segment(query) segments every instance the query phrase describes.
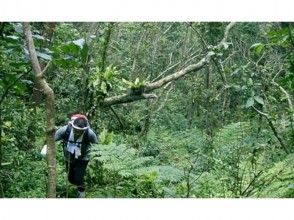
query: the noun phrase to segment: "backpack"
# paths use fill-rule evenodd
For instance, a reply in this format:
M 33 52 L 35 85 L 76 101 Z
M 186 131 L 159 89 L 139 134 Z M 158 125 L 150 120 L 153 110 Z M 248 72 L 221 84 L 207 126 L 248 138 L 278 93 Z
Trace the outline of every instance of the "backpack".
M 70 134 L 72 127 L 73 126 L 69 123 L 68 122 L 67 128 L 64 134 L 63 139 L 65 143 L 66 144 L 67 144 Z M 87 146 L 89 143 L 89 137 L 88 139 L 89 131 L 88 133 L 89 128 L 87 129 L 86 129 L 84 134 L 82 142 L 86 144 Z
M 88 121 L 86 116 L 85 116 L 81 114 L 74 114 L 76 115 L 72 115 L 69 122 L 68 121 L 67 127 L 62 139 L 63 139 L 63 148 L 64 152 L 67 146 L 68 141 L 72 127 L 72 125 L 73 124 L 69 123 L 78 118 L 84 118 Z M 83 137 L 82 141 L 84 144 L 84 145 L 88 146 L 90 142 L 89 139 L 89 129 L 90 127 L 88 122 L 88 129 L 86 129 Z M 81 154 L 84 155 L 84 154 L 87 149 L 83 148 L 81 150 Z

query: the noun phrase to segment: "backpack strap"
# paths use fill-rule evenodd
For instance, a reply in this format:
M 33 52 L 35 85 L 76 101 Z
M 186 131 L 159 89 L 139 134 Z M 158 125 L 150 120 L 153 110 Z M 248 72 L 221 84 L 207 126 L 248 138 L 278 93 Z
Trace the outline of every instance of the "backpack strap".
M 63 140 L 67 142 L 69 138 L 72 127 L 72 126 L 69 122 L 66 129 L 66 130 L 64 134 Z
M 69 122 L 66 129 L 66 130 L 63 137 L 64 143 L 66 145 L 68 141 L 72 127 L 72 126 Z M 83 137 L 83 141 L 87 146 L 89 143 L 89 128 L 84 131 L 85 132 Z

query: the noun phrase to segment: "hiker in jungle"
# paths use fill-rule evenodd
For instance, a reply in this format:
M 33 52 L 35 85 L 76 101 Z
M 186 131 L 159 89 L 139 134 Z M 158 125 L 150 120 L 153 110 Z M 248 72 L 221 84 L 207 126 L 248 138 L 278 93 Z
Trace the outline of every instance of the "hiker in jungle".
M 55 134 L 55 141 L 63 140 L 63 151 L 64 155 L 67 174 L 69 182 L 77 187 L 77 198 L 85 198 L 85 190 L 86 190 L 84 178 L 86 171 L 86 169 L 90 159 L 90 145 L 98 142 L 97 136 L 93 130 L 90 127 L 88 120 L 86 116 L 82 114 L 74 114 L 69 118 L 71 119 L 68 124 L 58 129 Z

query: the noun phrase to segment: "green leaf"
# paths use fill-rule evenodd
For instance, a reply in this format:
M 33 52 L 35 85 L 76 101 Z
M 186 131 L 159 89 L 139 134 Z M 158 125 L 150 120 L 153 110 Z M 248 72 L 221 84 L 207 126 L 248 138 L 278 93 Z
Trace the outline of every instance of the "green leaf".
M 82 49 L 83 48 L 85 44 L 85 40 L 83 38 L 73 41 L 74 44 L 78 46 Z
M 226 42 L 223 42 L 224 49 L 227 50 L 229 46 L 230 45 Z
M 262 53 L 265 47 L 265 45 L 261 43 L 257 43 L 253 44 L 250 48 L 250 49 L 254 49 L 256 54 L 259 55 Z
M 11 128 L 12 122 L 11 121 L 7 121 L 5 122 L 4 123 L 4 127 L 9 128 Z
M 33 38 L 41 40 L 45 40 L 46 39 L 42 36 L 37 34 L 32 35 Z
M 208 56 L 214 56 L 216 53 L 212 51 L 209 51 L 207 55 Z
M 84 45 L 81 51 L 81 56 L 82 64 L 86 64 L 88 56 L 89 48 L 87 44 L 84 44 Z
M 45 60 L 51 60 L 52 59 L 51 55 L 50 55 L 43 53 L 37 51 L 36 53 L 38 57 L 39 57 Z
M 14 23 L 11 25 L 13 25 L 16 32 L 22 34 L 23 34 L 23 28 L 22 23 Z
M 255 96 L 254 99 L 256 101 L 262 105 L 264 105 L 264 101 L 262 97 L 258 96 Z
M 13 39 L 14 40 L 18 40 L 20 38 L 17 36 L 14 35 L 10 36 L 6 36 L 6 38 Z
M 12 164 L 12 162 L 5 162 L 1 163 L 1 166 L 6 166 Z
M 122 82 L 126 84 L 131 87 L 132 85 L 133 87 L 133 83 L 129 81 L 124 79 L 125 78 L 122 78 Z
M 101 84 L 101 88 L 102 92 L 106 94 L 107 92 L 107 86 L 105 82 L 103 81 Z
M 10 62 L 9 65 L 16 68 L 19 68 L 27 65 L 27 63 L 25 62 Z
M 251 96 L 247 101 L 246 104 L 246 108 L 248 108 L 254 105 L 254 100 Z
M 252 78 L 249 78 L 248 81 L 248 85 L 251 86 L 253 85 L 253 81 Z

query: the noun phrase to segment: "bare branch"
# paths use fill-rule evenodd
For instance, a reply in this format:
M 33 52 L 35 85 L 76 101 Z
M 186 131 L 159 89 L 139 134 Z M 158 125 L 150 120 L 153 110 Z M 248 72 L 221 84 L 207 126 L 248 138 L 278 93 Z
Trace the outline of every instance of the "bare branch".
M 281 86 L 277 83 L 273 81 L 272 80 L 272 84 L 276 86 L 286 95 L 289 106 L 290 109 L 292 113 L 294 113 L 293 109 L 293 105 L 292 103 L 290 94 Z
M 161 77 L 167 72 L 176 66 L 181 63 L 180 61 L 175 64 L 169 67 L 160 73 L 157 77 L 152 80 L 152 82 L 156 81 L 157 80 Z
M 231 22 L 226 28 L 225 30 L 224 37 L 221 41 L 216 47 L 216 49 L 220 49 L 227 40 L 229 33 L 229 32 L 236 23 L 237 22 Z
M 267 114 L 263 112 L 262 112 L 253 106 L 251 107 L 259 114 L 267 118 L 268 118 L 268 114 Z
M 160 111 L 165 105 L 168 99 L 169 94 L 170 92 L 173 88 L 173 86 L 171 86 L 167 92 L 164 100 L 161 104 L 159 108 L 155 111 L 153 112 L 155 113 Z

